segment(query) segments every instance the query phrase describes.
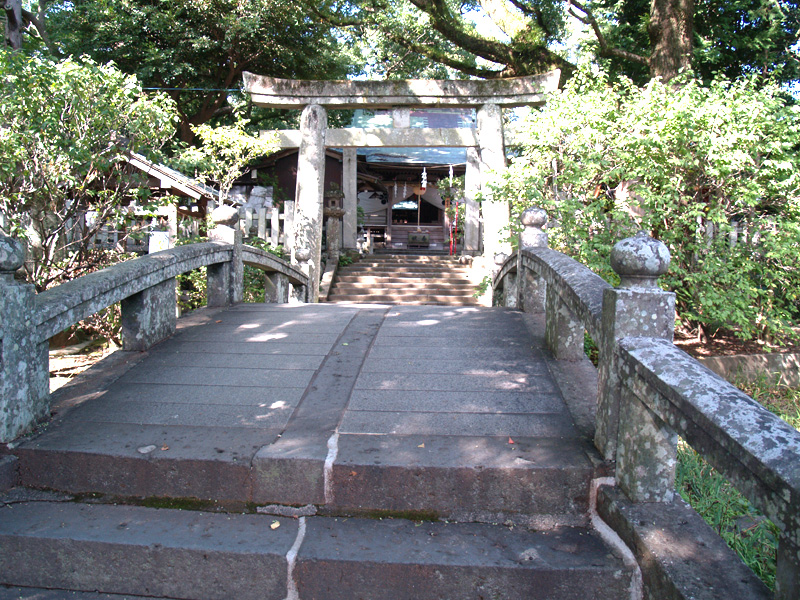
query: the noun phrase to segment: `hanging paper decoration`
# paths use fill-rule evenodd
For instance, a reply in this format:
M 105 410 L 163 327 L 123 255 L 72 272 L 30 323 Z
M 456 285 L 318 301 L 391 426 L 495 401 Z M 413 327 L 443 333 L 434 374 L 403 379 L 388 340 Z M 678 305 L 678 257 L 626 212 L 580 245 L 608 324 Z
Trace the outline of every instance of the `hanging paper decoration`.
M 420 187 L 420 195 L 424 194 L 426 190 L 427 186 L 427 175 L 426 170 L 427 169 L 423 168 Z
M 405 181 L 404 180 L 403 191 L 403 199 L 406 199 L 407 195 L 407 185 Z
M 453 177 L 453 166 L 451 165 L 449 165 L 449 179 L 450 185 L 452 185 Z
M 393 188 L 393 197 L 395 200 L 397 196 L 398 188 L 397 181 L 395 180 Z

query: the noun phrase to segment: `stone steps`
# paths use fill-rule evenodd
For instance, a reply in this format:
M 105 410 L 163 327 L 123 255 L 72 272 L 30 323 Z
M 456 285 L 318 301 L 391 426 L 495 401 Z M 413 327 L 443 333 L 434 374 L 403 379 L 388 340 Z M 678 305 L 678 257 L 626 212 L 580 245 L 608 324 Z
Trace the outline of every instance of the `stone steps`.
M 67 502 L 32 502 L 5 506 L 0 511 L 0 575 L 5 585 L 63 590 L 58 598 L 106 598 L 105 594 L 200 600 L 282 600 L 286 598 L 338 600 L 366 599 L 375 600 L 522 598 L 618 600 L 629 596 L 631 573 L 592 530 L 566 527 L 540 532 L 487 524 L 416 522 L 400 519 L 342 519 L 319 517 L 286 518 L 260 514 L 233 514 Z M 0 599 L 15 590 L 0 590 Z
M 470 279 L 471 269 L 451 257 L 429 256 L 373 256 L 339 270 L 327 300 L 331 302 L 407 304 L 478 305 L 479 303 L 473 296 L 476 284 Z

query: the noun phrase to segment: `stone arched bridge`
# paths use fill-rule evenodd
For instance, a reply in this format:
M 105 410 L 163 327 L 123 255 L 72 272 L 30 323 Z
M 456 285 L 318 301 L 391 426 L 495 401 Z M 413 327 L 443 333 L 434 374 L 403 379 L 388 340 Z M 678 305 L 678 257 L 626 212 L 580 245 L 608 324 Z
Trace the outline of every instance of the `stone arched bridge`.
M 21 257 L 10 239 L 0 242 L 2 325 L 2 441 L 6 443 L 0 475 L 5 491 L 0 516 L 0 598 L 122 597 L 275 599 L 348 598 L 766 598 L 772 595 L 673 491 L 676 443 L 680 435 L 746 494 L 781 529 L 776 598 L 798 598 L 800 495 L 800 434 L 671 345 L 674 299 L 654 283 L 669 262 L 665 247 L 643 235 L 619 243 L 612 258 L 623 283 L 615 289 L 573 260 L 547 247 L 543 212 L 526 212 L 519 249 L 501 266 L 494 283 L 504 308 L 306 304 L 306 275 L 219 229 L 216 242 L 178 248 L 114 267 L 38 296 L 12 279 Z M 125 347 L 52 396 L 47 393 L 47 337 L 100 308 L 122 301 Z M 202 265 L 209 267 L 209 307 L 174 321 L 174 276 Z M 243 264 L 266 271 L 270 304 L 240 304 Z M 598 342 L 598 369 L 583 357 L 584 331 Z

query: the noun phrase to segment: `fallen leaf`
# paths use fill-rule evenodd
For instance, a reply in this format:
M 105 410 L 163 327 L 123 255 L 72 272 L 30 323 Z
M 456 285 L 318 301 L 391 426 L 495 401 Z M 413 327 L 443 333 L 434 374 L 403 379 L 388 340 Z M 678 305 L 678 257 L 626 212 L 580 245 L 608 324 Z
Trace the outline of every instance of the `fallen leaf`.
M 350 474 L 351 477 L 355 477 L 357 474 L 357 472 L 355 471 L 351 471 Z
M 346 343 L 342 343 L 343 346 L 347 346 L 350 344 Z
M 270 526 L 271 529 L 274 530 L 280 527 L 280 523 L 277 521 L 273 521 Z
M 513 439 L 510 436 L 508 439 L 508 443 L 510 444 L 514 444 L 515 443 Z
M 419 448 L 424 448 L 425 446 L 425 444 L 423 443 L 417 446 Z
M 156 449 L 156 445 L 146 445 L 148 446 L 144 446 L 137 448 L 137 451 L 141 454 L 148 454 Z
M 218 320 L 214 322 L 218 323 L 220 323 L 223 321 L 221 320 Z
M 161 447 L 162 452 L 163 451 L 165 451 L 169 450 L 169 446 L 165 444 Z

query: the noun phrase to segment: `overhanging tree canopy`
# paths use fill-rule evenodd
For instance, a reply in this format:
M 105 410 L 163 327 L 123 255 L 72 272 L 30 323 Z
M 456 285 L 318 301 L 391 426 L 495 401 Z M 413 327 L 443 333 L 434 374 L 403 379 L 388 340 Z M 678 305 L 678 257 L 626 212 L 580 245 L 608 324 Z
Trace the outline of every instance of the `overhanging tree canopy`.
M 384 57 L 384 74 L 402 77 L 415 74 L 420 56 L 471 76 L 500 77 L 534 74 L 557 68 L 568 71 L 571 65 L 553 49 L 553 42 L 564 41 L 567 21 L 574 19 L 589 27 L 594 41 L 588 46 L 597 56 L 611 61 L 614 69 L 642 82 L 656 75 L 669 80 L 681 69 L 693 67 L 707 79 L 719 70 L 729 76 L 752 72 L 776 76 L 782 81 L 795 80 L 799 74 L 797 47 L 800 13 L 796 0 L 538 0 L 368 0 L 328 1 L 303 0 L 304 5 L 317 19 L 352 31 L 356 37 L 367 38 L 378 59 Z M 474 11 L 479 11 L 490 17 L 508 37 L 501 41 L 481 34 L 474 24 Z M 400 56 L 407 65 L 397 66 L 392 56 Z
M 241 87 L 241 71 L 248 70 L 284 78 L 343 78 L 360 69 L 346 47 L 331 34 L 330 26 L 312 20 L 290 0 L 107 0 L 103 2 L 77 0 L 73 2 L 45 3 L 45 10 L 38 10 L 53 50 L 65 55 L 88 55 L 98 62 L 112 61 L 126 72 L 136 74 L 145 87 L 163 88 L 176 102 L 180 115 L 180 133 L 185 141 L 192 138 L 192 126 L 204 123 L 215 117 L 230 113 L 229 90 Z

